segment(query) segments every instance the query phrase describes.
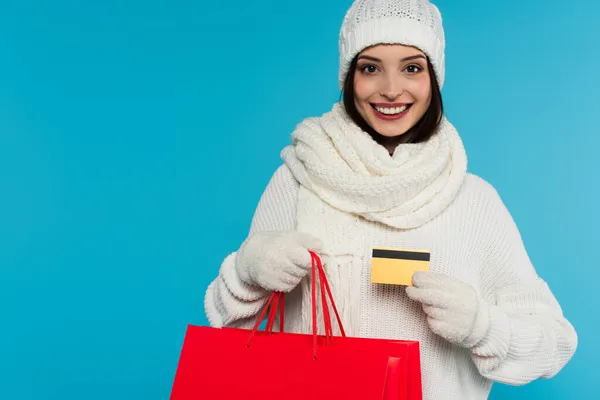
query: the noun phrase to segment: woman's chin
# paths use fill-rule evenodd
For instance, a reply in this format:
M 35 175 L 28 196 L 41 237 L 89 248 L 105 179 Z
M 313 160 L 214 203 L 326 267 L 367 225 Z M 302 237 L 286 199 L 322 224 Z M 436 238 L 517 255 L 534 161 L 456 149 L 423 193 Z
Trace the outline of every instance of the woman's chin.
M 405 124 L 393 124 L 387 123 L 381 124 L 377 123 L 372 125 L 375 131 L 381 135 L 386 137 L 391 138 L 399 136 L 403 134 L 407 131 L 406 127 L 402 126 Z

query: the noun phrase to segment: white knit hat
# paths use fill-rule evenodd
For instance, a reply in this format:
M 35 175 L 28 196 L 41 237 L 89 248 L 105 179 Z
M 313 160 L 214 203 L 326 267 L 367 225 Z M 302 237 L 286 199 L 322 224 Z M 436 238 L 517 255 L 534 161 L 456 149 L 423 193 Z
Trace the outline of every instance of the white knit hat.
M 351 62 L 355 56 L 368 47 L 379 44 L 402 44 L 416 47 L 425 53 L 429 58 L 435 71 L 439 87 L 443 86 L 445 70 L 445 40 L 441 15 L 437 7 L 426 0 L 355 0 L 346 14 L 341 28 L 339 40 L 340 61 L 339 70 L 339 83 L 341 89 Z

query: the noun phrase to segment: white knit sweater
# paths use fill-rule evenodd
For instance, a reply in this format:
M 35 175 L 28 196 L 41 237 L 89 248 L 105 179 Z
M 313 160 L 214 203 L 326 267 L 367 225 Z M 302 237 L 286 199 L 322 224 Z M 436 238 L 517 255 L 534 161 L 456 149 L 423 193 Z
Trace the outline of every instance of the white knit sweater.
M 424 399 L 487 400 L 493 381 L 515 385 L 524 384 L 538 378 L 549 378 L 555 375 L 572 356 L 577 345 L 577 337 L 573 328 L 563 316 L 560 306 L 543 280 L 538 277 L 525 250 L 517 228 L 495 189 L 481 178 L 468 173 L 454 202 L 434 220 L 416 229 L 394 230 L 380 224 L 362 224 L 358 236 L 367 238 L 366 249 L 373 245 L 422 248 L 425 242 L 432 251 L 431 270 L 449 275 L 471 284 L 488 303 L 494 305 L 490 312 L 491 328 L 485 339 L 470 350 L 450 344 L 429 329 L 421 307 L 407 297 L 403 287 L 390 285 L 380 286 L 369 283 L 370 259 L 367 253 L 362 259 L 362 273 L 357 287 L 336 287 L 337 302 L 343 303 L 352 298 L 359 307 L 352 322 L 347 311 L 344 320 L 351 335 L 362 337 L 416 340 L 421 343 L 422 371 Z M 210 284 L 205 297 L 205 311 L 211 326 L 251 327 L 269 294 L 258 288 L 249 286 L 239 280 L 234 268 L 236 251 L 225 258 L 217 278 Z M 286 166 L 282 165 L 275 173 L 264 192 L 254 215 L 250 234 L 261 231 L 283 231 L 295 229 L 299 184 Z M 302 291 L 298 289 L 286 296 L 286 331 L 310 333 L 302 322 Z

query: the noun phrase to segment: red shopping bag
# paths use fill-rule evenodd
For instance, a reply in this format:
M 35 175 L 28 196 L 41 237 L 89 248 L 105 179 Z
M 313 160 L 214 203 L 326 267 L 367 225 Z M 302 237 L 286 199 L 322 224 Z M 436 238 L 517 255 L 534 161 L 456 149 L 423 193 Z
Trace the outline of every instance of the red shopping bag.
M 346 337 L 319 257 L 311 252 L 313 262 L 312 269 L 312 335 L 284 333 L 283 293 L 273 293 L 258 319 L 253 330 L 188 326 L 175 377 L 170 400 L 228 399 L 262 400 L 267 399 L 306 400 L 335 399 L 422 400 L 419 342 Z M 325 335 L 317 335 L 316 279 L 318 274 L 323 311 Z M 342 336 L 333 336 L 326 294 L 331 302 Z M 280 312 L 280 332 L 272 332 L 278 305 Z M 265 331 L 257 331 L 268 309 L 269 313 Z

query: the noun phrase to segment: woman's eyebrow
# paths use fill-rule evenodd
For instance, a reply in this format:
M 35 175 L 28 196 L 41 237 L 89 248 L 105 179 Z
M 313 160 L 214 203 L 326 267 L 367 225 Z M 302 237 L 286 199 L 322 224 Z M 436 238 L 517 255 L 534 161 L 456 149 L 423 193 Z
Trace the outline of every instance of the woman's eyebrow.
M 426 59 L 426 57 L 424 55 L 420 54 L 416 55 L 403 58 L 399 61 L 403 62 L 418 59 Z

